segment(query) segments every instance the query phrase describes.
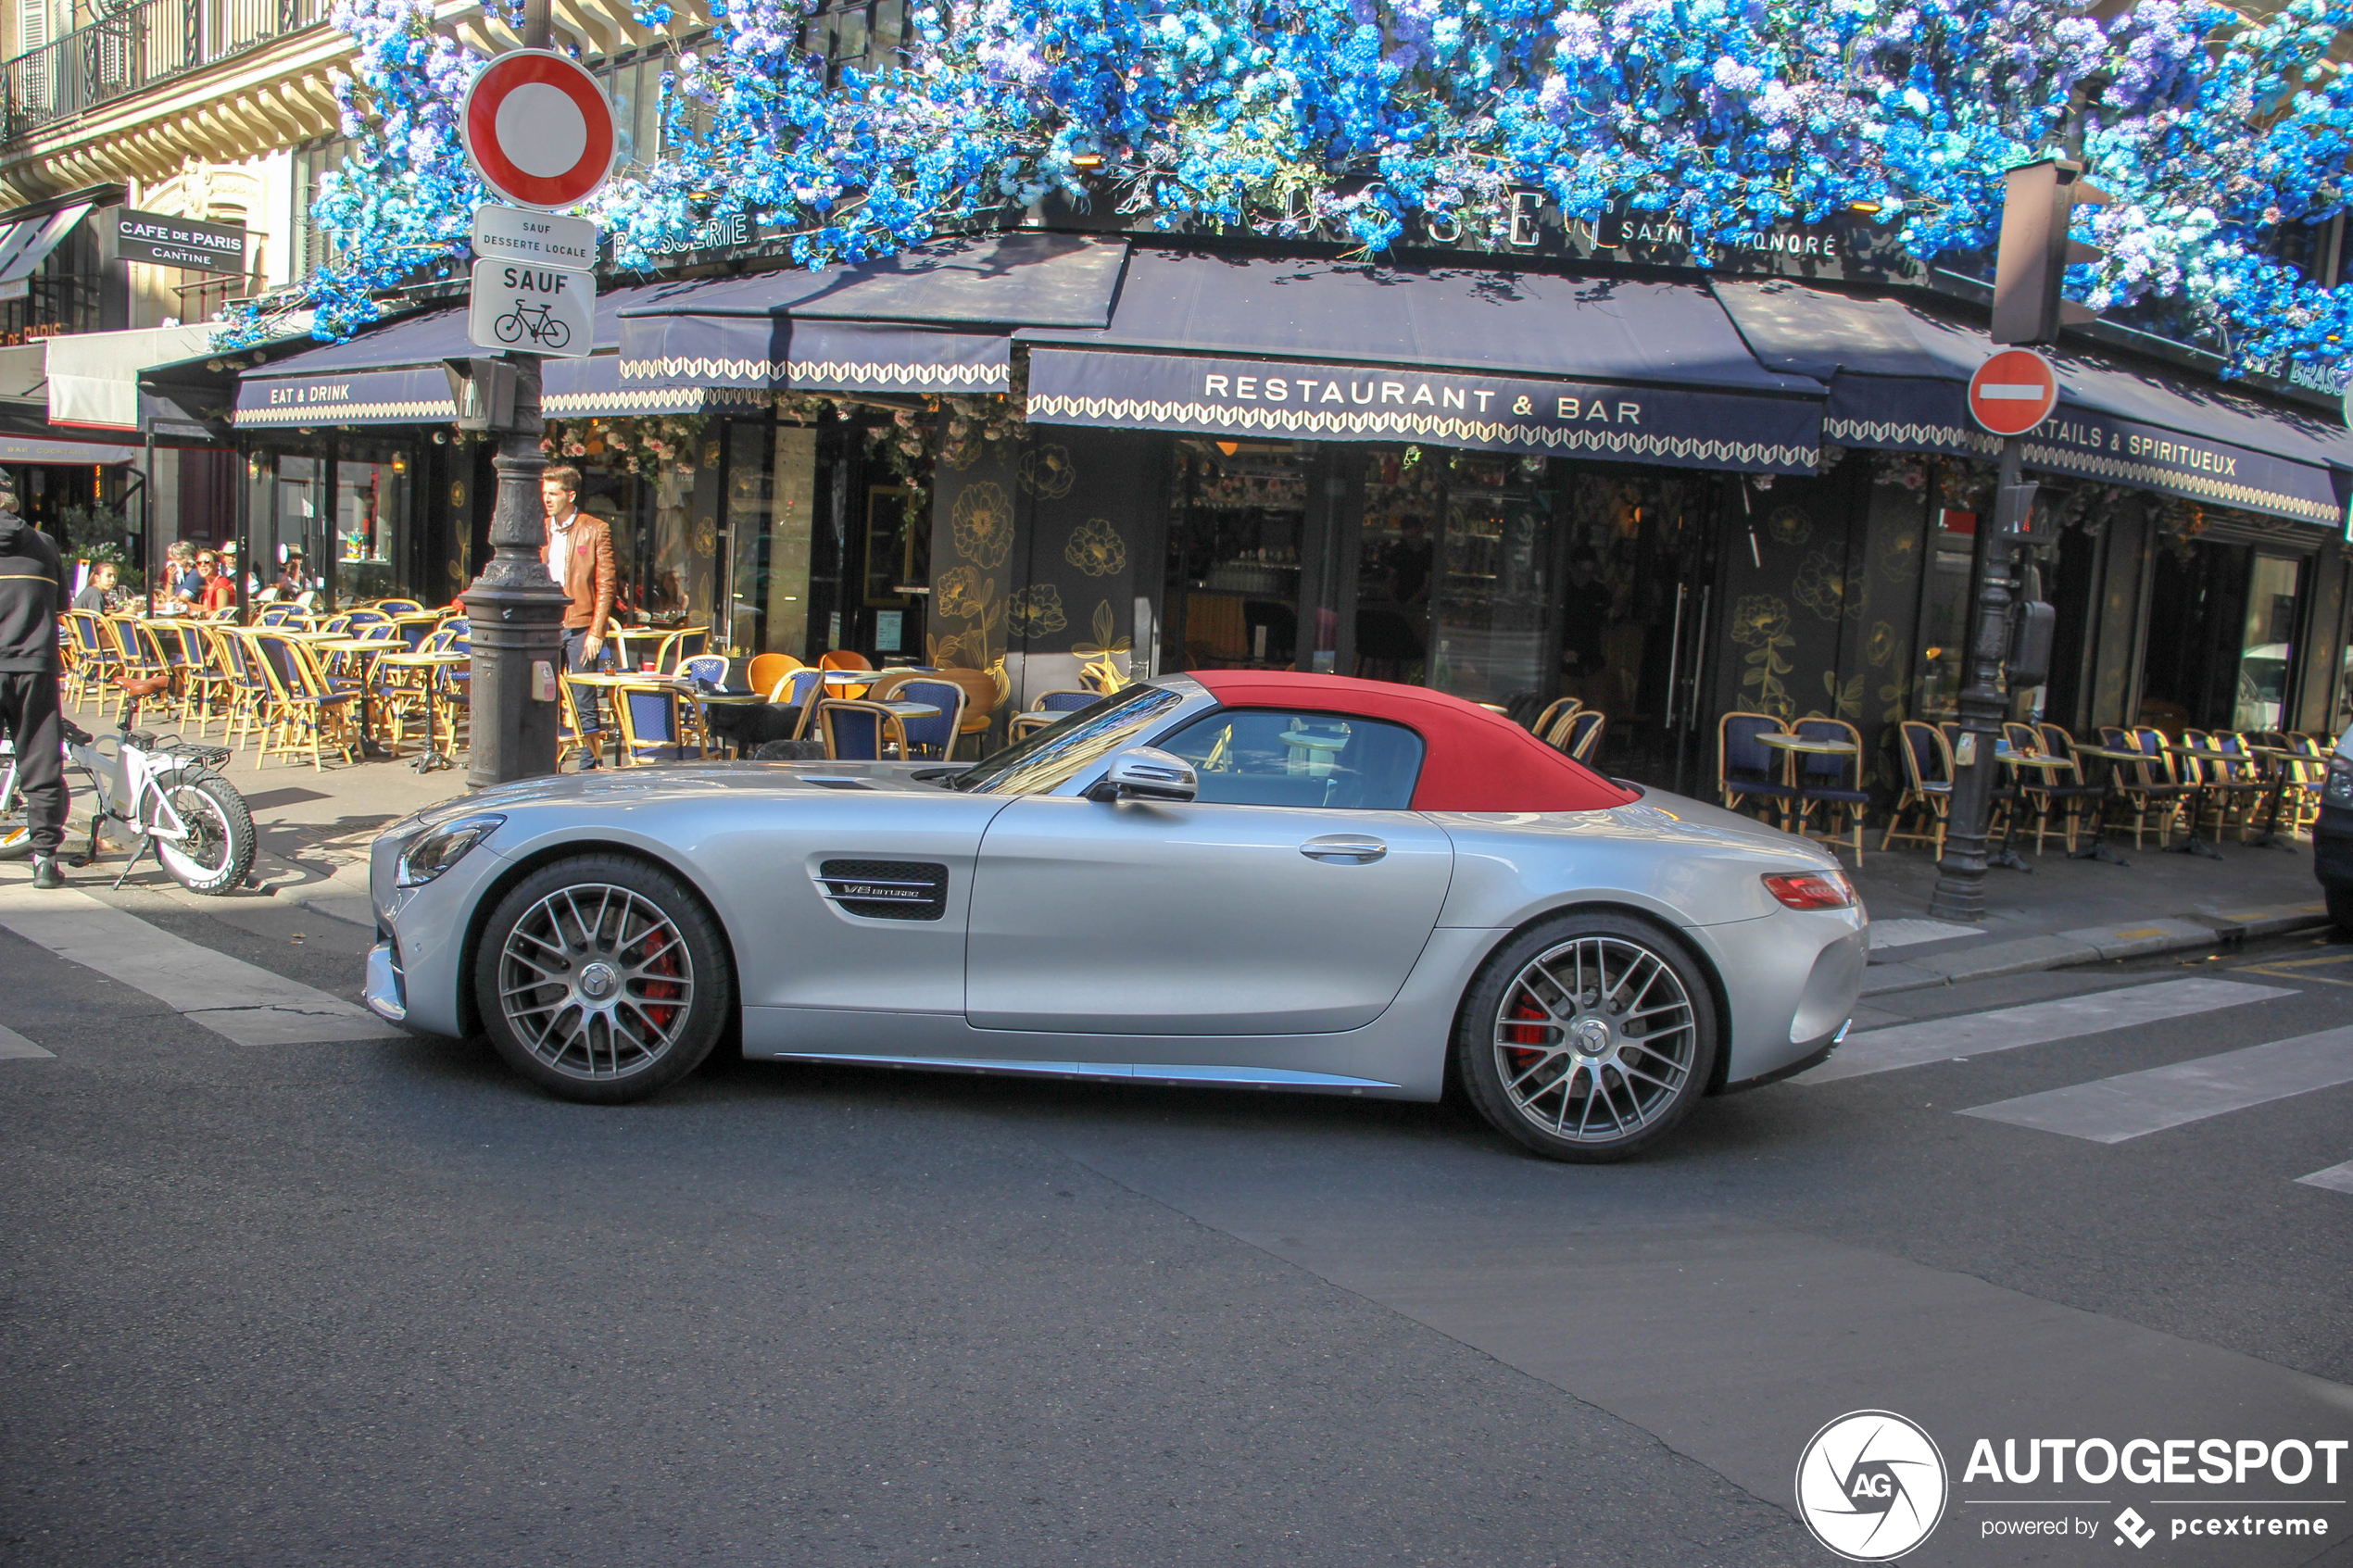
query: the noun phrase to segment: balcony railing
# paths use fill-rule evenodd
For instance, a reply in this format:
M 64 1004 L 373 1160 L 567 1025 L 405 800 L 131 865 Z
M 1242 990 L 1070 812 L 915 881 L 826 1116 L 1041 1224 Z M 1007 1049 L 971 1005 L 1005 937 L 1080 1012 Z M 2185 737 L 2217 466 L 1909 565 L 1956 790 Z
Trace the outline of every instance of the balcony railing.
M 0 140 L 12 140 L 324 19 L 329 0 L 135 0 L 94 23 L 75 30 L 44 46 L 0 64 Z

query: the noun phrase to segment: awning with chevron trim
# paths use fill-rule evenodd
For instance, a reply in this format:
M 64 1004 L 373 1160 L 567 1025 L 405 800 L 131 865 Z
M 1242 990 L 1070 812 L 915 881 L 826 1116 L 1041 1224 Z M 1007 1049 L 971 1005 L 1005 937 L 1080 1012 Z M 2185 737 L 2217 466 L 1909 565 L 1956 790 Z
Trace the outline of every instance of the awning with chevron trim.
M 2060 381 L 2057 408 L 2026 438 L 2021 453 L 2028 470 L 2120 485 L 2334 528 L 2343 526 L 2353 490 L 2353 436 L 2336 420 L 2197 378 L 2184 370 L 2070 347 L 2045 351 Z M 1757 282 L 1722 280 L 1714 288 L 1763 364 L 1829 383 L 1824 438 L 1835 445 L 1993 457 L 2001 443 L 1974 425 L 1966 410 L 1966 386 L 1974 370 L 1996 351 L 1982 327 L 1929 307 L 1916 298 L 1843 294 L 1786 280 Z
M 1824 395 L 1820 383 L 1761 368 L 1705 287 L 1689 283 L 1452 268 L 1378 268 L 1315 258 L 1258 257 L 1138 245 L 1129 258 L 1115 313 L 1104 330 L 1031 329 L 1015 335 L 1030 348 L 1028 418 L 1037 421 L 1292 439 L 1393 442 L 1738 471 L 1811 472 L 1818 465 Z

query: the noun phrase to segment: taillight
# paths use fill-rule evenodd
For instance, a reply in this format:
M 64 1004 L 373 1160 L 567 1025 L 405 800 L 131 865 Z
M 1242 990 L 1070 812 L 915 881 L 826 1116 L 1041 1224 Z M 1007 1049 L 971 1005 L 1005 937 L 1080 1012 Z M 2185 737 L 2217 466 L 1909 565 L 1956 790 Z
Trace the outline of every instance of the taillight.
M 1856 901 L 1853 884 L 1842 872 L 1767 874 L 1761 878 L 1768 891 L 1784 907 L 1803 910 L 1841 909 L 1854 907 Z
M 2353 805 L 2353 760 L 2337 755 L 2330 759 L 2322 788 L 2322 799 L 2333 805 Z

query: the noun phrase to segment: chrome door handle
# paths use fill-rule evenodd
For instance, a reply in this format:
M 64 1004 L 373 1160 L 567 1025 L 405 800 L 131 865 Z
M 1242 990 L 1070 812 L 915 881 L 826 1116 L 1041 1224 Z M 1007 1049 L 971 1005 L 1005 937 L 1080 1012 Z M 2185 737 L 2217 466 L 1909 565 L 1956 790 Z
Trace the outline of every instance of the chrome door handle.
M 1328 862 L 1364 864 L 1378 860 L 1388 853 L 1388 846 L 1377 838 L 1353 835 L 1326 835 L 1307 841 L 1300 846 L 1300 852 L 1306 857 Z

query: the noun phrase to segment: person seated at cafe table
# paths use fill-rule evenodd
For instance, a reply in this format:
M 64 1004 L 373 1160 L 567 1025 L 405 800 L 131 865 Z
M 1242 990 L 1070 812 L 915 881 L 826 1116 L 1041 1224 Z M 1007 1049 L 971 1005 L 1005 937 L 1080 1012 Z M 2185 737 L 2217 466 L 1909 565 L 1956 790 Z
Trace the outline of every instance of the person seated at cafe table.
M 219 557 L 210 550 L 199 551 L 196 569 L 205 582 L 196 602 L 196 608 L 203 613 L 213 616 L 234 607 L 236 596 L 233 579 L 222 571 Z
M 109 612 L 111 599 L 118 579 L 118 569 L 113 562 L 102 561 L 92 567 L 86 583 L 71 602 L 75 609 L 105 614 Z

